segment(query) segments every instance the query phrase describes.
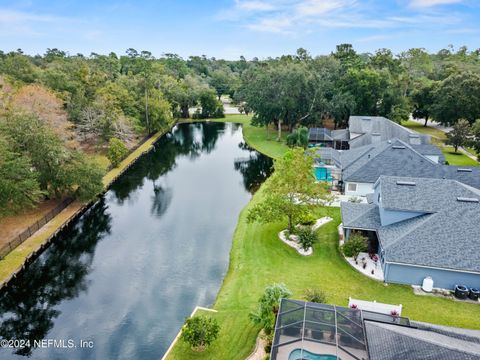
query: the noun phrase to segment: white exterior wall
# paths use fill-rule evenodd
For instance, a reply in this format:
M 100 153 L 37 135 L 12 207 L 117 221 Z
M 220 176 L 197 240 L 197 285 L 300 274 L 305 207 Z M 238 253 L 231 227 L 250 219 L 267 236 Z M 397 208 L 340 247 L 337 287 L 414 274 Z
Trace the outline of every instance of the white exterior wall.
M 437 155 L 423 155 L 427 158 L 436 163 L 439 163 L 439 156 Z
M 371 183 L 361 183 L 349 182 L 345 182 L 345 195 L 356 196 L 366 196 L 366 195 L 374 192 L 373 185 L 375 184 Z M 349 184 L 356 184 L 357 186 L 356 191 L 349 191 Z

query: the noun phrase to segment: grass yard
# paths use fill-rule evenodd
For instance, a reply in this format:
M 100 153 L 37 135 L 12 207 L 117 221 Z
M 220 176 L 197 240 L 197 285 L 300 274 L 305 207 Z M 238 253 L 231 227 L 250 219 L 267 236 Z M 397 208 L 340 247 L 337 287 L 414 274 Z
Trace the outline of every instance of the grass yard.
M 419 133 L 431 135 L 431 136 L 443 141 L 446 140 L 446 133 L 436 128 L 430 127 L 429 126 L 425 127 L 421 124 L 414 121 L 408 121 L 404 121 L 401 125 L 405 127 L 415 131 Z
M 448 161 L 449 165 L 468 166 L 480 166 L 480 163 L 472 159 L 466 155 L 460 152 L 460 150 L 456 153 L 454 152 L 454 148 L 449 146 L 445 146 L 441 149 L 445 157 L 446 161 Z
M 253 349 L 259 328 L 253 325 L 248 318 L 249 312 L 253 310 L 266 285 L 276 282 L 284 282 L 293 293 L 293 298 L 301 298 L 305 289 L 311 287 L 318 287 L 326 292 L 330 303 L 340 305 L 347 305 L 349 296 L 363 299 L 403 305 L 405 311 L 401 314 L 416 320 L 431 322 L 439 324 L 480 329 L 480 306 L 435 297 L 414 295 L 410 286 L 388 285 L 365 277 L 348 265 L 339 252 L 338 243 L 337 227 L 340 222 L 340 212 L 338 208 L 318 208 L 318 216 L 329 215 L 335 219 L 318 230 L 320 241 L 314 247 L 314 255 L 305 258 L 297 254 L 295 250 L 282 243 L 276 234 L 287 225 L 282 223 L 264 225 L 260 224 L 246 224 L 247 210 L 264 196 L 262 188 L 241 213 L 232 244 L 229 269 L 213 308 L 219 311 L 214 315 L 218 320 L 222 328 L 219 338 L 212 346 L 203 353 L 194 353 L 180 340 L 167 359 L 244 359 Z
M 480 163 L 470 158 L 466 155 L 460 152 L 455 153 L 452 147 L 444 145 L 447 138 L 445 132 L 435 128 L 429 126 L 425 127 L 421 124 L 414 121 L 404 121 L 402 125 L 419 133 L 431 135 L 432 137 L 432 143 L 438 146 L 442 151 L 445 157 L 446 161 L 448 161 L 449 165 L 466 166 L 480 166 Z

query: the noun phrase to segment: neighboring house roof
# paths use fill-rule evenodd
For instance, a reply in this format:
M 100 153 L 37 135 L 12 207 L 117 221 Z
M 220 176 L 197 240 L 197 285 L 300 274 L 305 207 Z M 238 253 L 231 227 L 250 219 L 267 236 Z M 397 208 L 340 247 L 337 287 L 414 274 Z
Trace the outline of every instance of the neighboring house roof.
M 364 322 L 370 360 L 394 360 L 398 359 L 425 360 L 467 360 L 480 359 L 480 331 L 467 331 L 463 329 L 416 322 L 411 321 L 409 327 L 377 322 L 367 321 Z
M 438 164 L 427 158 L 402 141 L 397 139 L 392 139 L 394 140 L 381 142 L 372 146 L 364 152 L 354 161 L 343 167 L 343 180 L 352 182 L 375 183 L 378 178 L 382 175 L 397 176 L 405 175 L 419 177 L 434 177 L 436 173 L 440 171 Z M 344 152 L 356 152 L 360 149 L 352 149 Z M 362 146 L 361 150 L 365 149 Z
M 456 181 L 445 179 L 394 177 L 381 176 L 376 186 L 381 198 L 380 207 L 375 204 L 365 204 L 341 203 L 342 222 L 345 228 L 375 230 L 384 253 L 384 257 L 387 262 L 395 262 L 416 265 L 453 269 L 467 271 L 480 272 L 480 263 L 474 254 L 478 253 L 480 226 L 480 191 Z M 413 213 L 418 213 L 416 217 L 382 226 L 380 214 L 380 209 Z
M 397 138 L 407 143 L 414 143 L 410 141 L 418 142 L 420 144 L 430 144 L 430 136 L 418 133 L 402 126 L 386 118 L 378 116 L 349 116 L 349 132 L 358 136 L 352 136 L 350 143 L 350 148 L 355 148 L 372 143 L 373 138 L 377 137 L 382 141 Z
M 469 167 L 464 166 L 460 167 L 440 164 L 433 161 L 423 155 L 436 155 L 441 154 L 441 151 L 433 145 L 410 145 L 398 139 L 394 139 L 376 144 L 368 145 L 339 153 L 342 172 L 343 182 L 375 183 L 381 175 L 392 176 L 408 176 L 425 178 L 450 179 L 457 180 L 472 187 L 480 189 L 480 167 L 473 166 Z

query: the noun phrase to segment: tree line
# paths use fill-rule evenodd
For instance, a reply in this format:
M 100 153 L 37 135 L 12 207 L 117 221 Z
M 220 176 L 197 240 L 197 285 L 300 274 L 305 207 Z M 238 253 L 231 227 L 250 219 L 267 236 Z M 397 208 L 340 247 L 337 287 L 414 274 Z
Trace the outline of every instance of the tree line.
M 43 199 L 71 195 L 85 199 L 93 197 L 101 184 L 102 169 L 91 155 L 108 156 L 111 164 L 116 165 L 142 136 L 170 126 L 175 118 L 207 118 L 223 116 L 222 96 L 229 96 L 242 112 L 253 114 L 253 125 L 276 126 L 280 138 L 283 130 L 298 130 L 288 140 L 293 143 L 303 142 L 305 135 L 303 127 L 322 126 L 331 121 L 333 127 L 345 127 L 351 114 L 385 116 L 397 122 L 413 117 L 451 125 L 468 123 L 468 137 L 480 149 L 477 120 L 480 116 L 480 50 L 469 51 L 466 47 L 443 49 L 433 55 L 417 47 L 395 55 L 390 49 L 380 49 L 373 53 L 357 53 L 351 44 L 339 44 L 331 54 L 314 57 L 301 47 L 295 54 L 273 58 L 248 60 L 243 57 L 233 61 L 197 56 L 186 58 L 168 53 L 156 58 L 148 51 L 140 51 L 130 48 L 123 55 L 109 54 L 72 55 L 58 49 L 49 49 L 42 55 L 29 56 L 20 50 L 0 54 L 0 205 L 2 214 L 15 212 L 36 204 Z

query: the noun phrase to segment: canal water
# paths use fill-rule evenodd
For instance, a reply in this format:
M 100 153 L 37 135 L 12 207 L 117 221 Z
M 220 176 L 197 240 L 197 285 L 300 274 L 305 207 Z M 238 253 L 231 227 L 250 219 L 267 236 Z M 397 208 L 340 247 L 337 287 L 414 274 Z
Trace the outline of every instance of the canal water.
M 0 294 L 0 339 L 24 341 L 24 347 L 13 349 L 0 349 L 0 359 L 17 359 L 28 356 L 32 359 L 160 359 L 186 319 L 196 305 L 207 306 L 212 304 L 227 270 L 232 237 L 240 211 L 247 204 L 252 194 L 271 172 L 272 161 L 248 147 L 243 141 L 241 125 L 226 123 L 195 123 L 178 125 L 156 143 L 155 149 L 143 157 L 122 176 L 99 201 L 61 233 L 49 248 Z

